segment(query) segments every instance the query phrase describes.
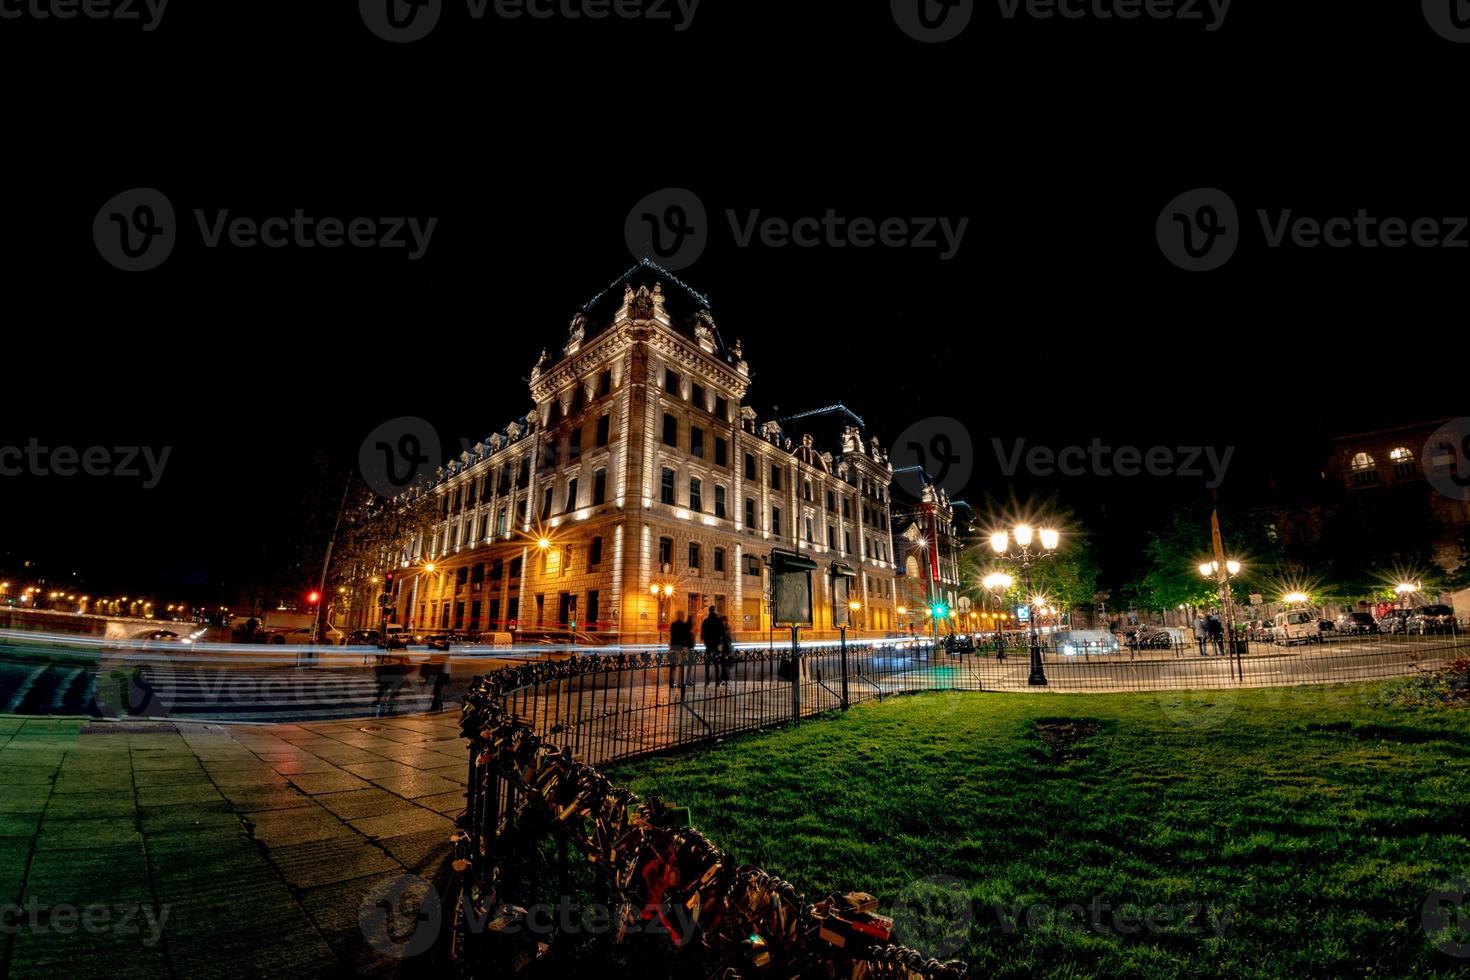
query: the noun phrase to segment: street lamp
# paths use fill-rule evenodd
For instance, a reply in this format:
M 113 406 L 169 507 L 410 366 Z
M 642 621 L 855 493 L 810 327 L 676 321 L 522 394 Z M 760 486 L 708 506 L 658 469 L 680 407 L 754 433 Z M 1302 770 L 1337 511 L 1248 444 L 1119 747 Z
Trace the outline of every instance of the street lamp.
M 656 638 L 666 620 L 666 604 L 672 597 L 677 589 L 672 581 L 651 581 L 649 588 L 650 594 L 656 599 L 658 612 L 656 631 Z
M 1243 666 L 1239 666 L 1239 643 L 1234 631 L 1234 603 L 1230 580 L 1241 572 L 1243 566 L 1238 561 L 1228 560 L 1222 565 L 1219 561 L 1213 560 L 1199 564 L 1198 569 L 1203 577 L 1213 579 L 1216 583 L 1222 610 L 1225 616 L 1225 635 L 1229 646 L 1227 651 L 1236 654 L 1238 667 L 1243 680 Z
M 1012 576 L 1003 572 L 994 572 L 982 578 L 982 586 L 993 594 L 999 610 L 1002 603 L 1004 594 L 1010 590 L 1014 583 Z M 997 660 L 1004 659 L 1004 638 L 1002 630 L 1003 616 L 998 612 L 994 619 L 997 648 Z
M 1036 623 L 1035 600 L 1031 579 L 1031 566 L 1035 561 L 1054 556 L 1059 544 L 1059 532 L 1050 528 L 1042 529 L 1036 534 L 1029 524 L 1016 525 L 1008 534 L 1004 529 L 991 535 L 990 542 L 992 549 L 999 558 L 1019 563 L 1023 573 L 1026 592 L 1032 596 L 1033 606 L 1028 616 L 1030 637 L 1030 672 L 1027 683 L 1034 686 L 1044 686 L 1048 683 L 1045 675 Z M 1040 538 L 1040 549 L 1033 551 L 1031 546 L 1034 536 Z M 1010 550 L 1009 538 L 1013 538 L 1018 550 Z

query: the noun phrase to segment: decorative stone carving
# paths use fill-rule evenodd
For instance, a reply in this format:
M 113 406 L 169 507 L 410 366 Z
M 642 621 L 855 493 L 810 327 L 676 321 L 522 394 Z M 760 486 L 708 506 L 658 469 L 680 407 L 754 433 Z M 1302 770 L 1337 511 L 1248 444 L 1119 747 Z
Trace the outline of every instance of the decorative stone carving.
M 762 424 L 760 428 L 761 435 L 765 438 L 773 442 L 778 442 L 780 435 L 780 426 L 778 422 L 771 420 Z
M 707 352 L 713 353 L 716 347 L 714 319 L 708 310 L 701 310 L 696 314 L 694 328 L 695 338 L 701 348 Z
M 502 438 L 500 433 L 494 433 L 490 438 L 489 443 L 490 449 L 492 453 L 498 451 L 502 445 Z
M 845 426 L 842 437 L 842 447 L 844 453 L 862 453 L 861 435 L 859 430 L 853 426 Z
M 513 442 L 520 438 L 522 431 L 521 423 L 513 421 L 508 425 L 506 430 L 508 441 Z
M 570 355 L 575 354 L 580 348 L 585 337 L 586 318 L 580 311 L 572 318 L 569 330 L 569 340 L 564 349 L 565 354 Z
M 549 356 L 547 350 L 543 349 L 538 360 L 532 369 L 531 378 L 533 382 L 537 380 L 549 365 Z

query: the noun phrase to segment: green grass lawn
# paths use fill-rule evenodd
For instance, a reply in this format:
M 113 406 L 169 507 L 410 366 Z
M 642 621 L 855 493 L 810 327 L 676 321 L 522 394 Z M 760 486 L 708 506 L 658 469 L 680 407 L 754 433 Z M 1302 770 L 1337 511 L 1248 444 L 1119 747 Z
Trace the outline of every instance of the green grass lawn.
M 1436 949 L 1457 941 L 1470 958 L 1470 934 L 1462 928 L 1432 935 L 1424 928 L 1425 902 L 1457 878 L 1470 877 L 1470 711 L 1381 707 L 1374 685 L 1147 695 L 932 694 L 897 698 L 682 755 L 620 765 L 608 774 L 634 791 L 692 807 L 696 825 L 737 859 L 788 878 L 811 899 L 839 890 L 871 890 L 897 915 L 898 941 L 970 961 L 979 976 L 1470 976 L 1470 961 Z M 1037 726 L 1058 719 L 1095 720 L 1097 731 L 1068 746 L 1047 744 Z

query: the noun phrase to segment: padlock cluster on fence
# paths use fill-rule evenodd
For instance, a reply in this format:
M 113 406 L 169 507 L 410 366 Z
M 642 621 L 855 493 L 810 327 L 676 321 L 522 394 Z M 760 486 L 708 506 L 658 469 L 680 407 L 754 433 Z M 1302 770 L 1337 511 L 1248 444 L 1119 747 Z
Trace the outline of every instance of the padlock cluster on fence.
M 901 978 L 905 980 L 963 980 L 968 968 L 958 961 L 941 962 L 890 942 L 893 921 L 877 913 L 878 900 L 867 893 L 834 894 L 809 905 L 789 883 L 754 867 L 740 865 L 690 825 L 687 810 L 641 799 L 543 739 L 505 709 L 502 694 L 522 685 L 598 669 L 570 661 L 506 668 L 477 681 L 463 702 L 462 729 L 472 752 L 466 811 L 455 839 L 469 912 L 456 922 L 462 931 L 479 922 L 485 926 L 456 944 L 471 975 L 556 973 L 578 943 L 599 943 L 624 949 L 658 947 L 660 970 L 671 976 L 720 978 Z M 592 936 L 584 927 L 574 934 L 543 914 L 539 927 L 531 910 L 550 902 L 595 905 L 607 911 L 606 928 Z M 569 895 L 579 887 L 586 899 Z

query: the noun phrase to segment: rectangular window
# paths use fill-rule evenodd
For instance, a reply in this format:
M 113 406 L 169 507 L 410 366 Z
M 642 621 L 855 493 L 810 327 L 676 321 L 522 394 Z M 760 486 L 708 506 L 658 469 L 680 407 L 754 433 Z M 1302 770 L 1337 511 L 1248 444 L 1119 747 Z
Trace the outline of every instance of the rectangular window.
M 721 396 L 717 395 L 715 399 L 715 410 L 714 414 L 723 422 L 728 422 L 728 403 L 727 399 Z
M 508 569 L 508 575 L 511 580 L 515 580 L 520 578 L 522 573 L 523 561 L 522 556 L 515 556 L 510 562 Z
M 810 502 L 812 501 L 812 486 L 810 480 L 805 480 L 803 483 L 803 497 L 805 501 Z
M 507 617 L 508 625 L 518 625 L 519 613 L 519 596 L 509 597 L 507 603 Z
M 752 454 L 747 453 L 744 457 L 744 477 L 746 481 L 757 482 L 757 474 L 755 458 Z
M 829 524 L 827 527 L 827 541 L 828 547 L 835 550 L 836 546 L 836 530 L 835 526 Z
M 500 600 L 496 598 L 489 600 L 487 628 L 492 631 L 502 629 L 503 625 L 500 619 Z
M 694 382 L 691 386 L 691 400 L 692 404 L 701 409 L 706 409 L 705 390 L 702 385 Z
M 466 499 L 465 504 L 466 508 L 474 508 L 476 501 L 477 481 L 469 483 L 466 488 Z
M 463 601 L 454 603 L 454 608 L 453 629 L 458 630 L 463 629 L 464 624 L 465 604 Z
M 672 562 L 672 550 L 673 542 L 672 538 L 665 537 L 661 537 L 659 541 L 659 562 L 660 566 L 669 566 Z
M 556 466 L 558 459 L 558 452 L 557 439 L 554 437 L 545 445 L 544 466 Z
M 678 443 L 678 423 L 676 417 L 666 413 L 663 418 L 663 444 L 677 449 Z
M 770 468 L 770 486 L 773 491 L 781 491 L 781 470 L 777 465 L 773 464 Z
M 689 559 L 689 569 L 699 569 L 701 566 L 701 548 L 698 542 L 690 542 L 688 551 Z
M 771 531 L 773 535 L 780 535 L 781 531 L 781 510 L 777 507 L 772 507 L 771 512 Z
M 835 495 L 834 491 L 828 489 L 826 493 L 826 509 L 831 512 L 836 510 Z
M 851 536 L 851 531 L 844 531 L 844 553 L 852 553 Z
M 517 489 L 524 489 L 529 485 L 531 460 L 529 455 L 521 457 L 519 469 L 516 483 Z
M 571 431 L 569 438 L 569 459 L 574 460 L 580 458 L 583 429 L 579 427 Z
M 724 486 L 717 485 L 715 488 L 714 516 L 721 519 L 726 518 L 726 490 Z
M 679 374 L 670 369 L 666 369 L 664 377 L 664 386 L 667 393 L 676 397 L 680 395 L 681 386 Z
M 702 481 L 697 478 L 691 478 L 689 486 L 689 503 L 690 509 L 696 512 L 702 511 Z
M 545 593 L 535 595 L 536 611 L 536 625 L 539 627 L 544 625 L 545 607 Z
M 497 582 L 501 580 L 504 574 L 504 563 L 503 559 L 496 558 L 491 562 L 490 567 L 489 577 L 491 581 Z
M 578 494 L 577 496 L 578 482 L 576 478 L 568 479 L 565 511 L 572 511 L 577 508 Z
M 716 466 L 725 467 L 728 465 L 728 444 L 726 439 L 718 437 L 715 438 L 714 462 Z
M 486 565 L 481 563 L 474 566 L 472 570 L 470 582 L 472 591 L 480 591 L 483 587 Z
M 762 566 L 760 557 L 755 555 L 749 555 L 745 557 L 745 564 L 744 573 L 748 576 L 761 576 Z
M 609 441 L 610 425 L 610 415 L 604 414 L 598 418 L 597 423 L 595 441 L 596 447 L 601 448 L 607 446 Z
M 599 468 L 594 473 L 593 505 L 600 505 L 605 502 L 606 488 L 606 468 Z
M 813 518 L 807 517 L 805 523 L 806 541 L 809 543 L 813 543 L 814 539 L 813 534 Z
M 589 548 L 589 566 L 596 566 L 601 564 L 602 556 L 603 540 L 601 536 L 597 536 L 592 539 Z
M 550 486 L 545 488 L 543 496 L 543 502 L 541 510 L 541 520 L 549 519 L 553 505 L 554 488 Z
M 523 497 L 517 502 L 516 519 L 518 524 L 524 524 L 527 515 L 528 503 L 528 498 Z
M 690 452 L 692 456 L 703 459 L 704 455 L 704 432 L 700 427 L 690 425 Z
M 673 505 L 675 502 L 675 474 L 674 470 L 667 468 L 662 469 L 661 486 L 661 503 Z
M 586 621 L 589 627 L 595 629 L 599 621 L 600 607 L 600 595 L 599 590 L 589 590 L 587 594 Z
M 596 393 L 596 397 L 603 397 L 610 394 L 612 386 L 612 374 L 611 370 L 604 370 L 598 374 Z
M 723 573 L 725 570 L 725 549 L 716 547 L 713 552 L 713 571 L 717 573 Z
M 749 528 L 755 528 L 755 503 L 754 499 L 747 497 L 745 500 L 745 525 Z
M 850 498 L 844 496 L 842 500 L 842 515 L 844 519 L 850 519 Z

